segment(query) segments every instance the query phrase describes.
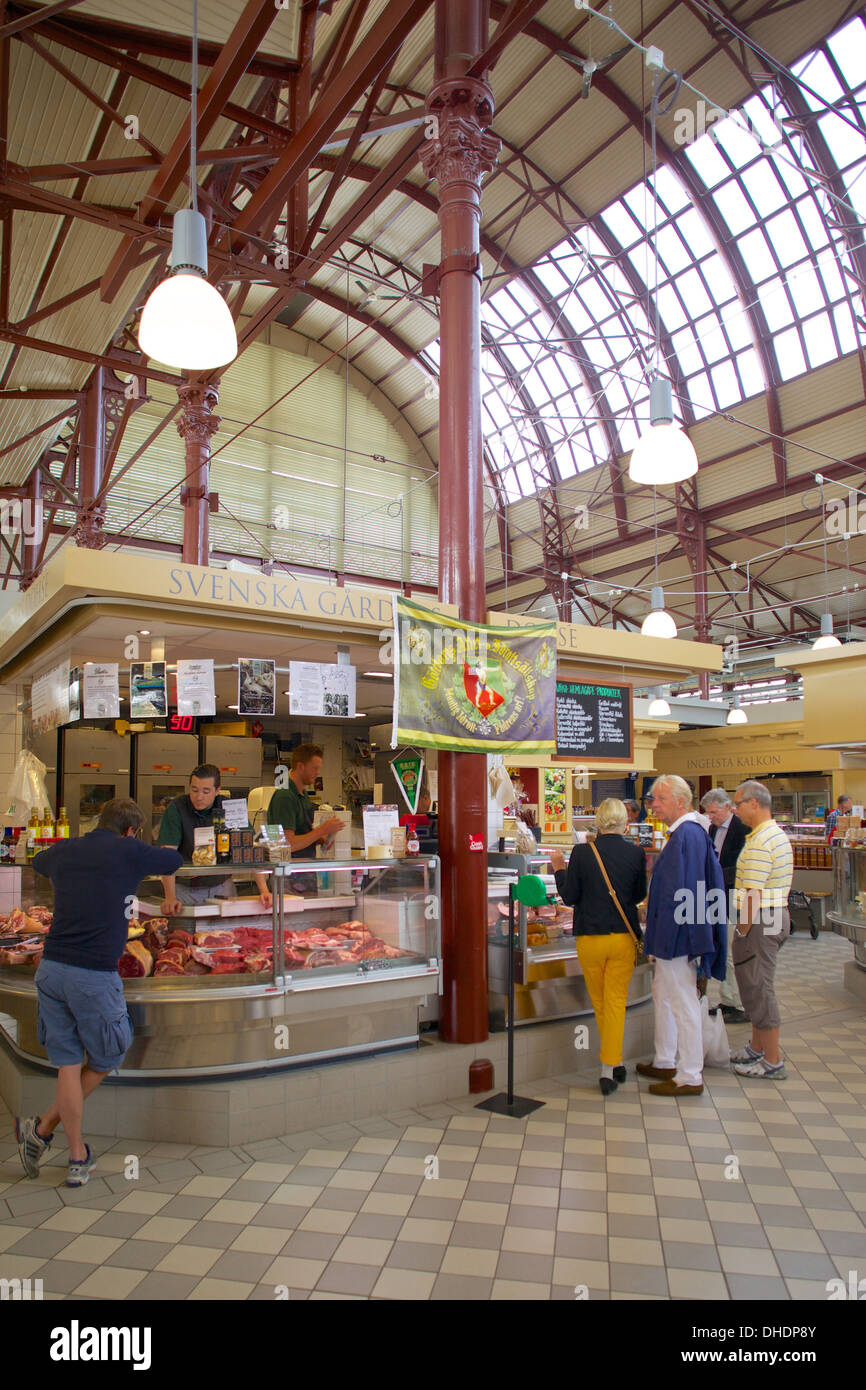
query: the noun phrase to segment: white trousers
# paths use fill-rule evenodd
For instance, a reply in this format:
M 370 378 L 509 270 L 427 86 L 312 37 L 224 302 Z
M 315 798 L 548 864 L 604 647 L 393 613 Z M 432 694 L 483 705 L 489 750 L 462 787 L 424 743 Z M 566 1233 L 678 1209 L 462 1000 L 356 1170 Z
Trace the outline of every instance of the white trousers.
M 677 957 L 671 960 L 656 959 L 653 983 L 655 1042 L 654 1065 L 659 1068 L 676 1068 L 674 1080 L 677 1085 L 701 1085 L 704 1058 L 700 1002 L 697 992 L 697 965 L 686 957 Z

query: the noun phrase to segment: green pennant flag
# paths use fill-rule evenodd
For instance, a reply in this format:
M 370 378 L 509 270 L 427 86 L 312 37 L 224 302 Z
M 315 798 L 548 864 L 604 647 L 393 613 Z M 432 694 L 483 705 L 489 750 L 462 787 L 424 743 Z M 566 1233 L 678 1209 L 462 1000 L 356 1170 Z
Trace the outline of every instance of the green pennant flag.
M 416 813 L 422 785 L 424 761 L 419 753 L 407 753 L 392 760 L 391 766 L 403 796 L 412 814 Z

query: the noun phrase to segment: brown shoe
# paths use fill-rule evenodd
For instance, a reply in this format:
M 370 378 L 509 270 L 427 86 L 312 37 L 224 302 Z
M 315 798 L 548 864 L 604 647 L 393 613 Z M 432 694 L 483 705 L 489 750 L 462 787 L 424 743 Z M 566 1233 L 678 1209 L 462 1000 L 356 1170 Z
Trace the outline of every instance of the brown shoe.
M 703 1085 L 679 1085 L 671 1078 L 649 1087 L 649 1092 L 656 1095 L 681 1097 L 679 1096 L 694 1096 L 701 1095 L 703 1091 Z
M 675 1068 L 658 1068 L 649 1063 L 636 1063 L 636 1070 L 639 1075 L 661 1081 L 671 1080 L 675 1074 Z

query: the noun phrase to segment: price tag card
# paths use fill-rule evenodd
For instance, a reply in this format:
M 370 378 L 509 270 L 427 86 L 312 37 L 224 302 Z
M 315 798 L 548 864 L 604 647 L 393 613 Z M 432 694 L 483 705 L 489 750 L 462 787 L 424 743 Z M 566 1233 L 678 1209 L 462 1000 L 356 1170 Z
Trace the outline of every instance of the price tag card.
M 398 828 L 399 824 L 398 806 L 394 805 L 377 805 L 363 807 L 363 823 L 365 847 L 365 852 L 374 846 L 384 846 L 390 849 L 391 845 L 391 831 Z
M 222 804 L 222 810 L 225 817 L 226 827 L 230 830 L 240 830 L 247 829 L 249 825 L 248 804 L 246 798 L 225 799 Z

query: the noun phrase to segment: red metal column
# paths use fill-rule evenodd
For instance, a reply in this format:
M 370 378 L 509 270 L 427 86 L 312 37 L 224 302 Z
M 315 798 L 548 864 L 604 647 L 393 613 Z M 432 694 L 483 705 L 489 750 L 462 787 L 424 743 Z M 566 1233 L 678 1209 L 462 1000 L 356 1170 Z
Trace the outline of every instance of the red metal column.
M 28 525 L 23 528 L 21 546 L 19 587 L 21 591 L 27 590 L 38 576 L 42 537 L 36 529 L 36 519 L 42 500 L 42 474 L 37 466 L 31 474 L 27 484 L 24 503 L 28 510 Z M 43 527 L 45 523 L 43 514 Z
M 183 562 L 191 564 L 208 565 L 208 553 L 210 501 L 209 487 L 210 437 L 219 429 L 220 419 L 214 414 L 219 398 L 217 383 L 186 385 L 177 389 L 183 411 L 176 427 L 185 444 L 185 477 L 181 492 L 181 500 L 184 507 Z
M 439 183 L 441 247 L 440 286 L 440 344 L 439 597 L 457 606 L 464 621 L 483 622 L 486 616 L 484 560 L 480 307 L 480 187 L 482 175 L 494 166 L 501 142 L 485 132 L 493 116 L 493 96 L 485 80 L 464 76 L 487 39 L 488 0 L 437 0 L 435 82 L 425 105 L 438 124 L 434 136 L 420 151 L 425 174 Z M 440 753 L 438 758 L 439 840 L 442 863 L 442 945 L 444 986 L 439 1030 L 442 1040 L 464 1043 L 483 1041 L 488 1035 L 487 963 L 487 870 L 485 854 L 469 851 L 471 834 L 486 840 L 487 781 L 484 754 Z
M 79 512 L 74 534 L 75 542 L 83 548 L 99 548 L 103 545 L 102 530 L 105 519 L 105 508 L 96 501 L 102 486 L 104 466 L 104 403 L 103 399 L 104 369 L 97 365 L 90 379 L 82 408 L 80 437 L 78 453 L 78 486 Z

